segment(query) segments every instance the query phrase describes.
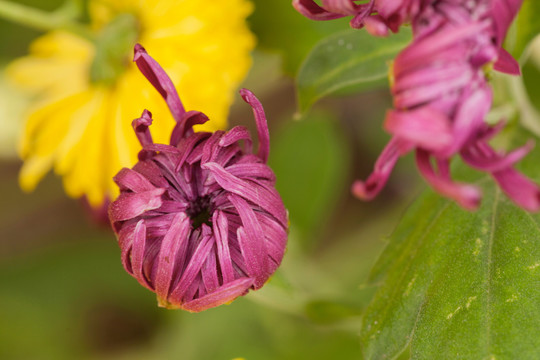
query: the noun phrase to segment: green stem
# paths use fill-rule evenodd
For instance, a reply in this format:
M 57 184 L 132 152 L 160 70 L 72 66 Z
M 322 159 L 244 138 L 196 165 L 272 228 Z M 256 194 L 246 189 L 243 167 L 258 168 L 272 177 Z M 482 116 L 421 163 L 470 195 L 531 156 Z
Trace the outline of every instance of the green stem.
M 55 30 L 59 29 L 71 32 L 86 39 L 93 41 L 94 37 L 87 26 L 85 26 L 57 13 L 53 12 L 48 12 L 31 7 L 19 4 L 8 1 L 0 0 L 0 17 L 13 22 L 19 24 L 39 30 L 44 31 Z

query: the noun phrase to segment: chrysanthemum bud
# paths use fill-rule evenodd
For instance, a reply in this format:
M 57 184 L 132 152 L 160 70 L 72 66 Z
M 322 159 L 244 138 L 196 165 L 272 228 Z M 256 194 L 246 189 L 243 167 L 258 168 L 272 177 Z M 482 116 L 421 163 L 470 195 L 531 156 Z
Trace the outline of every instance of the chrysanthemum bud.
M 147 110 L 132 123 L 142 147 L 138 162 L 132 169 L 124 168 L 114 178 L 122 193 L 109 207 L 110 220 L 118 237 L 124 268 L 144 286 L 156 293 L 159 306 L 197 312 L 229 302 L 253 289 L 260 289 L 280 264 L 286 247 L 288 222 L 287 213 L 280 197 L 274 187 L 274 174 L 266 164 L 269 151 L 269 134 L 263 109 L 257 98 L 247 90 L 241 90 L 242 97 L 253 108 L 259 136 L 259 147 L 256 154 L 252 153 L 252 140 L 246 128 L 238 126 L 227 132 L 193 132 L 192 125 L 205 123 L 209 119 L 200 112 L 185 110 L 170 79 L 159 65 L 141 46 L 136 45 L 134 60 L 141 71 L 164 98 L 177 122 L 168 145 L 153 143 L 149 128 L 152 121 L 152 114 Z

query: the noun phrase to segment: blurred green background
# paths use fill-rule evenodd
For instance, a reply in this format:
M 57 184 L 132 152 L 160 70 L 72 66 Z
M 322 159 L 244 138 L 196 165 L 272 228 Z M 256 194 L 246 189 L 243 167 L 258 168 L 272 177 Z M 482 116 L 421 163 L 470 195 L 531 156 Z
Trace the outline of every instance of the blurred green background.
M 157 308 L 154 294 L 143 288 L 123 270 L 115 237 L 107 227 L 96 225 L 82 204 L 65 196 L 59 179 L 51 173 L 33 194 L 23 194 L 16 183 L 20 163 L 14 150 L 25 102 L 0 75 L 0 235 L 0 359 L 177 359 L 194 360 L 243 358 L 247 360 L 282 359 L 354 359 L 360 357 L 358 336 L 361 310 L 369 301 L 374 289 L 363 286 L 367 274 L 403 211 L 422 186 L 409 156 L 399 163 L 385 191 L 372 203 L 363 203 L 351 197 L 349 189 L 353 179 L 367 177 L 378 154 L 388 139 L 381 126 L 385 110 L 391 105 L 387 89 L 323 100 L 301 119 L 294 120 L 297 107 L 294 89 L 294 77 L 302 60 L 319 40 L 347 26 L 347 20 L 324 23 L 310 21 L 297 14 L 288 0 L 257 0 L 249 24 L 259 40 L 253 55 L 254 65 L 244 85 L 260 97 L 267 113 L 271 134 L 271 164 L 277 175 L 277 186 L 290 213 L 291 227 L 288 249 L 281 267 L 264 288 L 228 305 L 195 314 Z M 0 66 L 26 53 L 29 42 L 41 33 L 0 20 Z M 230 126 L 241 124 L 254 130 L 251 109 L 238 99 L 231 111 Z M 19 0 L 18 2 L 49 10 L 57 8 L 61 0 Z

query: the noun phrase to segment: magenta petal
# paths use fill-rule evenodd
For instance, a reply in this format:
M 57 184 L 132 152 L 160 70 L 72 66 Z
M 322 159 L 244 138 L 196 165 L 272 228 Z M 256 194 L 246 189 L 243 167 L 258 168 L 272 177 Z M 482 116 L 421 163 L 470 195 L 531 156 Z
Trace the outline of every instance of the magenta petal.
M 180 122 L 185 111 L 177 92 L 170 78 L 159 64 L 153 58 L 149 56 L 144 48 L 140 44 L 136 44 L 134 51 L 134 61 L 142 73 L 157 90 L 165 100 L 174 118 L 178 122 Z
M 165 191 L 165 189 L 159 188 L 147 191 L 136 193 L 122 193 L 117 200 L 110 205 L 109 210 L 109 216 L 113 222 L 121 221 L 131 219 L 136 217 L 147 211 L 159 208 L 162 203 L 161 196 Z
M 464 62 L 453 62 L 443 66 L 440 64 L 434 64 L 431 66 L 426 66 L 416 69 L 413 71 L 406 72 L 398 76 L 396 76 L 395 83 L 392 88 L 392 93 L 397 94 L 412 88 L 420 86 L 424 86 L 436 83 L 444 87 L 444 83 L 462 75 L 465 73 L 471 74 L 470 65 Z
M 255 279 L 254 285 L 256 289 L 264 285 L 267 278 L 268 268 L 268 259 L 263 230 L 254 213 L 249 204 L 239 196 L 230 195 L 229 199 L 239 213 L 243 226 L 238 228 L 237 235 L 239 241 L 242 254 L 245 260 L 249 276 Z
M 139 141 L 142 146 L 148 145 L 153 143 L 151 134 L 148 128 L 152 123 L 152 114 L 148 110 L 144 110 L 140 118 L 133 120 L 132 125 L 135 131 L 135 133 Z
M 397 13 L 400 8 L 408 5 L 404 4 L 406 1 L 402 0 L 382 1 L 378 0 L 376 6 L 378 13 L 382 15 L 383 17 L 388 18 L 394 14 Z
M 330 12 L 342 14 L 353 15 L 359 10 L 359 5 L 357 5 L 351 0 L 322 0 L 323 8 Z
M 143 192 L 153 190 L 155 187 L 149 180 L 139 173 L 131 169 L 127 168 L 122 168 L 118 174 L 114 176 L 113 181 L 119 186 L 120 190 L 138 192 Z
M 389 31 L 388 27 L 380 16 L 371 16 L 367 17 L 363 20 L 362 24 L 365 28 L 371 35 L 383 37 L 387 36 Z M 358 28 L 360 25 L 355 17 L 351 22 L 353 28 Z
M 430 162 L 429 153 L 426 151 L 418 149 L 416 152 L 416 159 L 418 168 L 428 183 L 438 192 L 442 195 L 453 199 L 459 203 L 464 208 L 468 210 L 474 210 L 479 206 L 481 195 L 480 191 L 474 186 L 466 184 L 459 184 L 452 181 L 448 175 L 448 160 L 442 160 L 438 161 L 439 169 L 438 175 L 434 170 Z
M 388 28 L 384 22 L 384 20 L 381 16 L 377 15 L 371 15 L 374 11 L 375 0 L 370 0 L 369 3 L 363 4 L 358 4 L 354 15 L 350 22 L 350 27 L 356 29 L 360 29 L 365 26 L 367 31 L 371 34 L 377 36 L 386 36 L 388 32 Z M 383 25 L 385 29 L 381 29 Z
M 491 3 L 492 11 L 491 9 L 492 16 L 494 20 L 496 33 L 496 37 L 497 45 L 500 46 L 503 42 L 506 36 L 506 34 L 513 20 L 520 8 L 522 4 L 523 0 L 492 0 Z
M 245 141 L 246 145 L 245 152 L 251 152 L 252 148 L 252 141 L 251 136 L 249 132 L 246 127 L 240 126 L 235 126 L 223 136 L 219 142 L 219 146 L 226 147 L 231 145 L 241 140 Z
M 540 210 L 540 190 L 539 186 L 512 168 L 507 168 L 507 169 L 495 172 L 492 175 L 507 196 L 518 205 L 528 211 L 533 211 L 535 212 Z
M 461 153 L 463 159 L 471 166 L 482 171 L 493 172 L 504 170 L 510 167 L 527 155 L 534 146 L 534 142 L 530 140 L 527 144 L 519 148 L 515 149 L 511 152 L 505 155 L 498 154 L 486 144 L 478 143 L 463 149 Z
M 271 272 L 275 271 L 281 262 L 286 248 L 287 233 L 280 224 L 273 219 L 260 213 L 256 213 L 257 218 L 262 227 L 265 229 L 265 242 L 269 258 L 270 259 L 269 264 Z
M 224 133 L 223 131 L 215 131 L 205 143 L 203 148 L 201 160 L 201 165 L 206 163 L 215 161 L 218 155 L 219 147 L 219 143 Z
M 182 305 L 182 308 L 188 311 L 194 312 L 198 312 L 228 303 L 236 298 L 245 294 L 253 284 L 253 279 L 249 278 L 240 278 L 236 280 L 225 284 L 216 290 L 200 298 L 188 302 Z
M 443 150 L 437 152 L 437 156 L 450 157 L 464 147 L 466 143 L 479 136 L 481 130 L 486 126 L 484 120 L 486 115 L 489 111 L 492 101 L 492 95 L 491 90 L 488 86 L 483 86 L 471 94 L 469 91 L 464 92 L 461 103 L 455 112 L 452 132 L 453 134 L 453 140 L 451 146 Z
M 169 301 L 174 304 L 182 303 L 184 294 L 188 291 L 190 285 L 192 285 L 196 277 L 199 273 L 208 255 L 212 248 L 213 244 L 212 238 L 209 236 L 203 236 L 201 240 L 182 275 L 181 279 L 171 293 L 170 292 Z
M 455 73 L 454 76 L 450 77 L 435 78 L 435 73 L 432 74 L 432 81 L 429 83 L 418 84 L 415 86 L 410 86 L 406 89 L 399 92 L 395 92 L 394 101 L 395 108 L 405 109 L 409 109 L 421 104 L 427 103 L 441 97 L 450 92 L 456 89 L 461 89 L 472 81 L 472 72 L 468 69 L 463 69 L 459 73 Z M 404 85 L 398 83 L 397 87 Z
M 202 282 L 204 286 L 204 291 L 199 291 L 199 297 L 212 292 L 216 290 L 220 285 L 219 280 L 218 267 L 216 255 L 216 251 L 210 251 L 208 256 L 201 269 Z
M 209 120 L 207 116 L 201 112 L 197 111 L 189 111 L 182 115 L 181 120 L 177 122 L 172 132 L 170 140 L 170 145 L 177 146 L 182 138 L 184 138 L 188 134 L 192 133 L 192 128 L 194 125 L 206 123 Z
M 366 181 L 362 181 L 358 180 L 353 183 L 351 191 L 357 197 L 363 200 L 371 200 L 380 192 L 386 183 L 396 163 L 400 156 L 400 148 L 402 145 L 403 141 L 396 138 L 392 138 L 380 155 L 375 164 L 372 174 L 368 177 Z
M 519 63 L 503 48 L 499 48 L 498 59 L 494 65 L 494 69 L 501 72 L 508 74 L 517 76 L 521 75 L 521 71 Z
M 246 102 L 252 107 L 256 122 L 259 141 L 258 155 L 264 163 L 267 163 L 269 154 L 270 147 L 269 132 L 266 117 L 262 105 L 255 95 L 250 91 L 246 89 L 241 89 L 240 93 L 245 102 Z
M 143 150 L 158 152 L 168 153 L 175 154 L 179 154 L 179 150 L 175 147 L 169 145 L 161 144 L 150 144 L 142 148 L 145 149 Z
M 176 272 L 183 268 L 185 253 L 187 246 L 187 240 L 189 237 L 190 226 L 191 226 L 189 218 L 183 213 L 178 213 L 174 218 L 166 234 L 163 238 L 160 249 L 157 262 L 157 271 L 155 283 L 155 290 L 160 304 L 166 304 L 172 280 L 176 269 Z
M 330 12 L 324 9 L 318 5 L 312 0 L 293 0 L 292 4 L 295 9 L 300 13 L 306 17 L 313 20 L 330 20 L 340 18 L 346 15 L 338 14 Z
M 201 132 L 193 134 L 183 141 L 177 144 L 179 150 L 182 155 L 179 157 L 175 166 L 175 172 L 179 172 L 181 167 L 182 167 L 187 159 L 192 153 L 197 145 L 203 140 L 209 137 L 212 134 Z
M 122 252 L 121 255 L 122 264 L 127 272 L 134 277 L 131 261 L 131 256 L 134 238 L 135 232 L 137 228 L 137 223 L 132 223 L 122 227 L 117 233 L 118 241 L 119 246 Z
M 146 160 L 144 161 L 139 161 L 133 168 L 133 170 L 139 173 L 149 180 L 155 187 L 165 188 L 169 185 L 166 180 L 161 173 L 158 166 L 152 161 Z
M 472 23 L 450 30 L 436 33 L 429 37 L 416 41 L 413 46 L 408 47 L 400 53 L 396 59 L 396 63 L 409 67 L 425 65 L 425 58 L 429 59 L 434 54 L 456 43 L 459 43 L 473 36 L 477 33 L 486 29 L 488 25 L 484 23 Z
M 233 281 L 235 277 L 229 247 L 228 222 L 226 217 L 221 210 L 214 213 L 213 220 L 214 235 L 216 239 L 217 253 L 223 278 L 223 283 L 225 284 Z
M 233 176 L 217 163 L 205 163 L 202 167 L 211 171 L 217 182 L 224 189 L 256 204 L 267 211 L 283 224 L 287 223 L 286 213 L 276 193 L 272 193 L 263 187 L 253 185 L 243 180 Z
M 241 179 L 244 178 L 258 178 L 268 180 L 274 183 L 275 179 L 275 176 L 272 170 L 268 166 L 264 164 L 248 163 L 237 163 L 232 165 L 225 168 L 230 174 Z
M 453 142 L 452 133 L 450 127 L 450 121 L 445 114 L 426 106 L 416 110 L 404 111 L 389 111 L 384 125 L 386 129 L 395 136 L 413 144 L 417 147 L 419 147 L 434 151 L 443 149 L 449 146 Z
M 131 265 L 133 272 L 133 276 L 138 280 L 140 284 L 151 290 L 154 290 L 148 281 L 144 273 L 143 268 L 146 251 L 147 244 L 146 237 L 146 227 L 143 220 L 140 220 L 137 224 L 134 231 L 133 236 L 132 248 L 131 255 Z

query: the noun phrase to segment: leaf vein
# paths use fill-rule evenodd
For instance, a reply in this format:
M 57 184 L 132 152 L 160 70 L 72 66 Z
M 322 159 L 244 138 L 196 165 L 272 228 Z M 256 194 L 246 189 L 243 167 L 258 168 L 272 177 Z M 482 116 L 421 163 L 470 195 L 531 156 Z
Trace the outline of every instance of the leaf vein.
M 487 354 L 490 354 L 491 342 L 491 324 L 490 311 L 492 300 L 491 288 L 492 282 L 492 251 L 494 239 L 495 227 L 495 220 L 499 201 L 500 193 L 499 189 L 495 187 L 495 195 L 493 203 L 492 215 L 491 220 L 491 227 L 487 250 L 486 291 L 486 350 Z

